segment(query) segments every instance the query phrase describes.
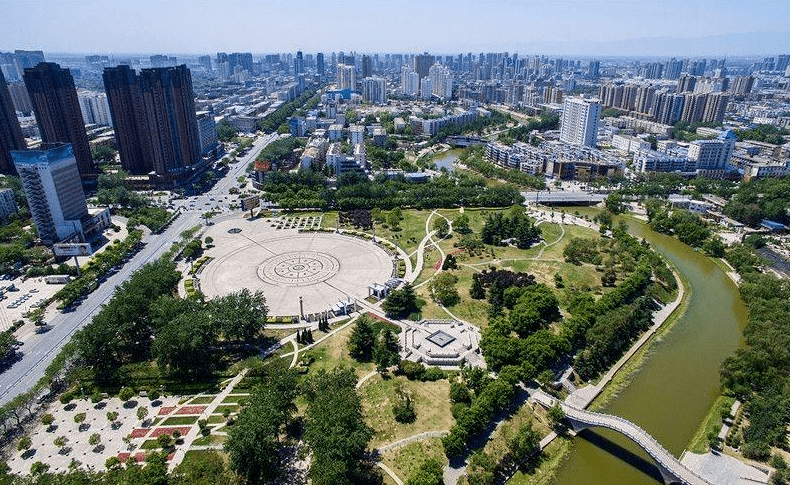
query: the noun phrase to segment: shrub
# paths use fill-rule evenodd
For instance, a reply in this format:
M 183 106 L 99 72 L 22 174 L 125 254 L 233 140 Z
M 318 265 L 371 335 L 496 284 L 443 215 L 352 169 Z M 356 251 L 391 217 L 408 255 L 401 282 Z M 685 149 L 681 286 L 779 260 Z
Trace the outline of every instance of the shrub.
M 124 387 L 120 390 L 119 395 L 119 397 L 122 401 L 127 402 L 132 399 L 135 395 L 135 393 L 133 389 L 129 387 Z
M 405 397 L 398 400 L 393 407 L 393 414 L 396 420 L 401 423 L 411 423 L 416 419 L 416 415 L 410 397 Z
M 86 413 L 82 412 L 84 413 L 79 413 L 75 415 L 73 419 L 75 423 L 80 424 L 84 422 L 86 418 Z
M 50 426 L 54 421 L 54 417 L 52 414 L 48 413 L 42 416 L 41 421 L 45 426 Z
M 62 404 L 68 404 L 72 399 L 73 401 L 73 395 L 69 392 L 65 392 L 67 393 L 62 394 L 59 399 Z
M 22 436 L 17 443 L 17 450 L 20 451 L 25 451 L 29 449 L 32 445 L 32 441 L 30 437 L 26 436 Z
M 101 441 L 101 437 L 99 433 L 94 433 L 89 437 L 88 443 L 92 446 L 97 446 Z
M 103 399 L 101 392 L 97 390 L 97 391 L 91 394 L 90 398 L 91 402 L 95 404 L 101 402 Z
M 445 372 L 441 369 L 437 367 L 430 367 L 425 370 L 421 379 L 419 380 L 426 381 L 435 381 L 446 378 Z

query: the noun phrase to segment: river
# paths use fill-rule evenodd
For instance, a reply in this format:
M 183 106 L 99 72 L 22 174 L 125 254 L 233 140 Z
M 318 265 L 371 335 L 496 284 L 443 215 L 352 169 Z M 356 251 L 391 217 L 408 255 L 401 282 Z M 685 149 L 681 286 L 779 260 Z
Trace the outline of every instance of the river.
M 664 339 L 654 344 L 648 357 L 629 383 L 602 411 L 633 421 L 647 431 L 675 456 L 680 456 L 719 393 L 719 369 L 721 362 L 741 344 L 741 333 L 747 318 L 747 312 L 736 286 L 714 262 L 674 238 L 654 232 L 644 222 L 628 221 L 632 235 L 647 239 L 657 251 L 671 261 L 687 280 L 690 290 L 687 310 Z M 569 456 L 558 471 L 555 483 L 561 485 L 650 485 L 663 483 L 649 456 L 626 438 L 614 432 L 597 428 L 582 433 L 574 439 Z M 565 208 L 572 213 L 577 208 Z

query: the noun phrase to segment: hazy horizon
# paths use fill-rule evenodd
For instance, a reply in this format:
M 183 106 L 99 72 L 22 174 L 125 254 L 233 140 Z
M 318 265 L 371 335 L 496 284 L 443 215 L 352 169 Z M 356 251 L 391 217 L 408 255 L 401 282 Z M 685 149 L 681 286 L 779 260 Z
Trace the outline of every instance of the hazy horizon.
M 207 0 L 122 1 L 103 0 L 5 0 L 0 18 L 0 50 L 23 49 L 65 54 L 156 53 L 202 54 L 223 51 L 264 53 L 305 51 L 420 52 L 448 53 L 505 51 L 557 55 L 628 57 L 728 55 L 732 56 L 771 55 L 790 52 L 790 2 L 777 0 L 738 2 L 726 0 L 699 0 L 692 2 L 673 0 L 583 0 L 533 1 L 493 0 L 488 2 L 439 0 L 430 2 L 386 0 L 379 1 L 349 0 L 321 2 L 311 0 L 214 2 Z

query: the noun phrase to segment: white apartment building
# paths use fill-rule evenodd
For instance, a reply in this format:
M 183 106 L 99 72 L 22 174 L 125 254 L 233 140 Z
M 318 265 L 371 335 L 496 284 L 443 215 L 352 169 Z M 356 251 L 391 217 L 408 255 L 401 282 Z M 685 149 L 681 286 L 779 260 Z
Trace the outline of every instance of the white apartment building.
M 366 78 L 362 80 L 363 100 L 375 104 L 386 104 L 387 100 L 386 79 L 379 77 L 372 77 L 370 78 Z
M 633 136 L 615 134 L 612 137 L 612 147 L 629 153 L 646 150 L 651 150 L 651 143 Z
M 566 98 L 563 104 L 563 111 L 561 120 L 560 141 L 574 145 L 594 147 L 596 145 L 598 128 L 601 110 L 600 102 L 596 101 L 592 101 L 579 98 Z
M 419 74 L 414 71 L 408 66 L 402 66 L 401 73 L 401 86 L 403 94 L 411 96 L 419 95 L 420 89 L 420 81 Z
M 438 64 L 434 64 L 429 70 L 429 75 L 431 82 L 432 93 L 442 99 L 452 99 L 453 76 L 448 67 Z
M 337 86 L 340 90 L 348 88 L 354 90 L 356 86 L 355 67 L 341 64 L 337 66 Z
M 432 81 L 430 77 L 424 77 L 420 82 L 420 94 L 423 99 L 430 99 L 432 95 Z
M 696 167 L 699 174 L 703 176 L 713 177 L 717 177 L 723 174 L 731 160 L 736 139 L 736 135 L 731 131 L 726 131 L 714 140 L 696 140 L 690 144 L 688 155 L 690 159 L 696 162 Z
M 351 144 L 356 145 L 363 144 L 364 140 L 365 129 L 364 126 L 357 125 L 353 125 L 349 127 L 349 139 Z
M 110 113 L 109 106 L 106 94 L 89 91 L 81 91 L 77 94 L 84 123 L 89 124 L 103 125 L 112 127 L 112 119 Z

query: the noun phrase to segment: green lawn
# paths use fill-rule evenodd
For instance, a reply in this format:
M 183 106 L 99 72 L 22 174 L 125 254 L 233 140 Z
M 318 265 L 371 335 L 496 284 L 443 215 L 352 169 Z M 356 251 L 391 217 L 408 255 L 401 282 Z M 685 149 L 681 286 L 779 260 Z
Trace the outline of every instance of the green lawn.
M 448 431 L 455 421 L 450 411 L 449 390 L 449 382 L 445 379 L 429 382 L 410 381 L 401 376 L 390 376 L 387 380 L 375 375 L 359 391 L 367 424 L 374 430 L 374 435 L 370 443 L 371 448 L 390 443 L 424 431 Z M 403 424 L 396 422 L 391 409 L 396 400 L 396 386 L 402 386 L 403 390 L 411 395 L 417 419 L 413 423 Z
M 215 398 L 215 396 L 198 396 L 189 401 L 189 404 L 208 404 L 212 402 Z
M 175 416 L 166 418 L 161 425 L 171 426 L 186 425 L 195 424 L 199 417 L 197 416 Z
M 419 468 L 421 464 L 432 458 L 437 460 L 444 465 L 448 463 L 440 438 L 432 438 L 419 441 L 391 451 L 384 453 L 381 461 L 391 469 L 404 482 Z

